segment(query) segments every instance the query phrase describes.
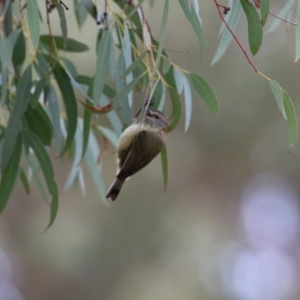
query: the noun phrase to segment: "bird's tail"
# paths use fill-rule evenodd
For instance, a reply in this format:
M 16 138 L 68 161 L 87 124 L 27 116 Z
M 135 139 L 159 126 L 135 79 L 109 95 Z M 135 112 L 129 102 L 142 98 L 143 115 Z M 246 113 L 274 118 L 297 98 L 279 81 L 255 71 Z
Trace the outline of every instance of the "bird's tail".
M 113 202 L 116 199 L 125 181 L 124 179 L 116 178 L 114 182 L 112 184 L 108 190 L 106 197 L 107 198 L 111 198 Z

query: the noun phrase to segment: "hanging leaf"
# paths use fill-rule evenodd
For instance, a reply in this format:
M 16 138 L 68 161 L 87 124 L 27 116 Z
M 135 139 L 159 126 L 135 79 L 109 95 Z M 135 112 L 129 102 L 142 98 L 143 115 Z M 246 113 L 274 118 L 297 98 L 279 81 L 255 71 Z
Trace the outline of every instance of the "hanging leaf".
M 75 95 L 69 78 L 63 67 L 57 62 L 56 63 L 53 69 L 53 73 L 59 87 L 63 100 L 65 106 L 65 110 L 67 118 L 67 137 L 65 145 L 61 154 L 62 156 L 70 146 L 73 141 L 76 130 L 77 122 L 77 107 Z
M 219 45 L 215 55 L 212 61 L 211 65 L 215 64 L 224 54 L 228 48 L 229 45 L 233 38 L 231 33 L 224 24 L 223 22 L 220 30 L 221 34 L 221 37 Z M 241 5 L 239 1 L 234 0 L 232 4 L 230 13 L 226 15 L 229 15 L 227 22 L 233 32 L 234 32 L 239 20 L 240 16 L 241 9 Z
M 97 53 L 96 71 L 95 75 L 94 84 L 93 95 L 95 104 L 99 104 L 100 98 L 103 91 L 103 90 L 109 67 L 109 57 L 111 49 L 111 33 L 107 30 L 105 30 L 99 43 Z
M 293 5 L 297 3 L 297 1 L 295 0 L 286 0 L 279 13 L 276 14 L 277 18 L 273 18 L 275 19 L 273 21 L 265 33 L 266 35 L 270 33 L 275 30 L 278 26 L 278 25 L 282 23 L 282 19 L 286 19 L 285 18 L 291 9 Z
M 287 120 L 287 118 L 284 107 L 284 104 L 282 90 L 279 84 L 274 80 L 270 80 L 270 84 L 271 90 L 276 100 L 279 110 L 282 114 L 285 119 Z
M 292 103 L 291 99 L 284 89 L 282 89 L 283 99 L 284 107 L 288 122 L 289 138 L 289 142 L 291 146 L 292 147 L 295 143 L 297 139 L 297 122 L 296 115 L 293 103 Z
M 297 11 L 297 16 L 296 20 L 298 25 L 297 24 L 296 31 L 296 39 L 295 56 L 295 61 L 293 62 L 297 62 L 299 60 L 300 56 L 300 6 Z
M 261 8 L 260 6 L 261 10 L 261 20 L 262 26 L 264 26 L 267 20 L 269 14 L 270 4 L 270 0 L 261 0 L 261 4 L 260 2 Z
M 52 125 L 50 120 L 47 114 L 44 109 L 40 103 L 39 102 L 35 109 L 29 108 L 25 113 L 25 117 L 27 121 L 28 127 L 32 132 L 36 134 L 36 135 L 45 146 L 50 146 L 52 138 Z
M 248 38 L 250 49 L 253 55 L 257 54 L 258 50 L 259 50 L 262 43 L 263 37 L 263 33 L 261 21 L 256 9 L 255 8 L 253 4 L 247 0 L 240 0 L 243 9 L 247 18 L 248 26 Z
M 61 36 L 53 36 L 57 49 L 62 50 L 69 52 L 78 52 L 76 53 L 84 52 L 90 49 L 89 48 L 85 43 L 79 42 L 71 38 L 67 38 L 65 42 L 66 43 L 64 46 L 64 38 Z M 48 35 L 41 35 L 40 40 L 40 42 L 49 47 L 51 46 L 49 46 L 51 43 L 51 37 Z
M 166 192 L 166 189 L 168 181 L 168 166 L 167 151 L 166 146 L 164 146 L 161 151 L 161 159 L 163 175 L 164 185 L 164 189 Z
M 203 52 L 204 46 L 204 36 L 202 26 L 199 18 L 194 8 L 189 0 L 178 0 L 186 17 L 192 26 L 197 37 L 199 45 L 200 45 L 200 48 Z
M 189 76 L 192 84 L 195 90 L 198 94 L 205 102 L 211 111 L 215 116 L 219 116 L 219 105 L 213 91 L 208 84 L 203 78 L 196 74 L 190 72 Z
M 37 136 L 32 132 L 24 128 L 21 130 L 22 138 L 23 142 L 34 151 L 35 155 L 39 162 L 41 168 L 43 172 L 48 189 L 49 193 L 53 196 L 52 197 L 50 212 L 50 219 L 46 230 L 52 225 L 56 217 L 58 210 L 58 197 L 59 197 L 57 185 L 54 178 L 54 171 L 48 154 L 43 145 Z
M 13 51 L 12 46 L 10 40 L 6 37 L 2 36 L 1 38 L 0 36 L 0 51 L 1 55 L 0 56 L 1 62 L 5 68 L 6 67 L 9 66 L 11 63 Z
M 18 83 L 14 106 L 10 115 L 4 137 L 2 154 L 1 165 L 1 170 L 4 170 L 10 158 L 13 151 L 14 151 L 15 145 L 21 126 L 21 117 L 26 110 L 30 99 L 30 91 L 32 83 L 31 74 L 31 65 L 29 65 L 21 77 Z
M 169 0 L 165 0 L 165 4 L 164 7 L 162 20 L 161 24 L 160 33 L 159 44 L 157 52 L 155 64 L 155 68 L 158 68 L 163 50 L 164 45 L 165 43 L 166 33 L 167 23 L 169 11 Z
M 19 133 L 16 139 L 15 146 L 12 152 L 11 156 L 2 173 L 0 184 L 0 213 L 2 212 L 5 207 L 10 196 L 13 188 L 14 187 L 16 178 L 18 174 L 21 155 L 22 149 L 22 141 L 20 136 Z
M 63 44 L 63 49 L 67 48 L 66 47 L 67 41 L 67 26 L 65 14 L 64 7 L 58 2 L 57 1 L 56 6 L 59 16 L 60 20 L 60 24 L 62 32 Z
M 39 9 L 37 4 L 37 0 L 27 0 L 27 13 L 29 29 L 31 37 L 32 42 L 34 47 L 37 48 L 39 44 L 40 31 L 39 16 Z

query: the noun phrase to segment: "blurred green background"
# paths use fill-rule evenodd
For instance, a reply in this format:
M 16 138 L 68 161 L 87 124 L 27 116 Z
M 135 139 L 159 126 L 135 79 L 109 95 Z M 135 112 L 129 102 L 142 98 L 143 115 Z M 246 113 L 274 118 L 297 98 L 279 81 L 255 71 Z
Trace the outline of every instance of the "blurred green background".
M 214 117 L 201 99 L 194 94 L 192 124 L 188 131 L 184 133 L 183 122 L 169 136 L 167 143 L 169 166 L 169 183 L 164 193 L 160 158 L 155 159 L 150 165 L 128 181 L 116 202 L 108 206 L 99 197 L 94 184 L 86 171 L 86 197 L 81 196 L 79 185 L 61 196 L 59 214 L 53 226 L 42 234 L 49 218 L 49 208 L 35 189 L 29 197 L 19 184 L 0 219 L 0 299 L 46 299 L 97 299 L 106 300 L 147 299 L 173 300 L 216 299 L 275 300 L 300 298 L 299 283 L 299 215 L 298 206 L 300 158 L 299 143 L 291 150 L 288 143 L 287 124 L 280 115 L 268 82 L 255 73 L 236 44 L 232 43 L 221 61 L 210 68 L 211 61 L 217 48 L 220 20 L 213 1 L 200 1 L 206 45 L 202 61 L 196 38 L 177 2 L 171 0 L 166 47 L 175 63 L 204 77 L 217 95 L 221 109 L 219 118 Z M 292 98 L 299 117 L 299 64 L 294 64 L 295 28 L 282 23 L 276 31 L 265 37 L 261 50 L 253 60 L 260 71 L 279 82 Z M 97 27 L 90 17 L 80 32 L 74 20 L 73 4 L 65 2 L 71 8 L 67 13 L 69 36 L 88 44 L 91 50 L 84 54 L 66 54 L 83 74 L 93 75 L 95 68 L 95 46 Z M 145 13 L 155 37 L 159 36 L 163 2 L 156 1 L 153 9 L 146 8 Z M 70 161 L 53 155 L 56 177 L 62 192 L 70 167 Z M 103 162 L 103 176 L 108 187 L 115 176 L 115 150 L 111 147 Z M 243 15 L 236 32 L 243 44 L 247 47 L 246 21 Z M 54 11 L 51 15 L 55 33 L 60 34 L 58 14 Z M 272 1 L 271 9 L 275 13 L 280 9 L 282 1 Z M 43 23 L 43 32 L 48 30 Z

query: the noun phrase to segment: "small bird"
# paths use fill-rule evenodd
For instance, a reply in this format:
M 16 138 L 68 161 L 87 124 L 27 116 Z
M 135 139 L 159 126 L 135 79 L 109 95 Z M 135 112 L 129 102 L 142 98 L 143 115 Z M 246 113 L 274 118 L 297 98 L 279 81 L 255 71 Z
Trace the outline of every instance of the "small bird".
M 169 122 L 162 112 L 155 110 L 147 110 L 144 119 L 141 123 L 135 123 L 131 125 L 121 134 L 117 151 L 117 164 L 118 166 L 116 178 L 110 187 L 105 198 L 110 198 L 114 201 L 117 197 L 126 179 L 140 170 L 150 163 L 161 151 L 165 143 L 169 126 Z

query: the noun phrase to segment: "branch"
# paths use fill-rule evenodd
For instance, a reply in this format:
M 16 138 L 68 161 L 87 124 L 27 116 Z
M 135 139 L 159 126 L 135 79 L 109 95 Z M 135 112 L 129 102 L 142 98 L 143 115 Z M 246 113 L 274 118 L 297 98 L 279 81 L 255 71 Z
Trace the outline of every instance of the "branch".
M 214 0 L 214 2 L 217 8 L 220 18 L 230 32 L 232 36 L 244 54 L 250 65 L 251 65 L 255 72 L 259 73 L 260 75 L 264 75 L 261 73 L 260 73 L 252 61 L 249 56 L 242 44 L 241 44 L 239 40 L 228 24 L 223 16 L 222 11 L 221 13 L 221 8 L 223 8 L 224 12 L 224 13 L 229 11 L 230 9 L 229 7 L 225 7 L 225 6 L 218 3 L 218 0 Z

